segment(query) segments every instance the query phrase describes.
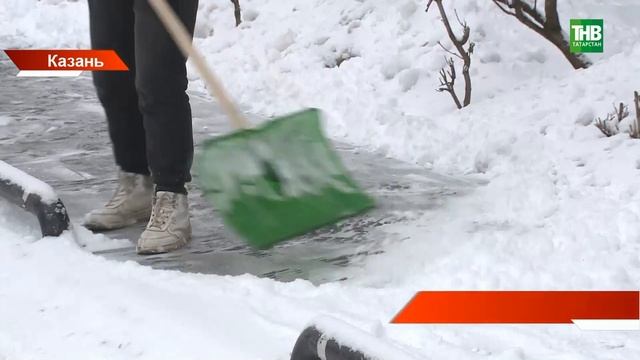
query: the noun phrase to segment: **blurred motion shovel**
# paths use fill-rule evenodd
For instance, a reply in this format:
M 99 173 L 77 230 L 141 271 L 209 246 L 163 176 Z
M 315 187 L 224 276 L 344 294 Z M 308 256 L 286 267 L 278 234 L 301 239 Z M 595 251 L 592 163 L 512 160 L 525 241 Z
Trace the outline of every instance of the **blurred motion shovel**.
M 320 128 L 320 115 L 317 109 L 309 109 L 274 119 L 256 128 L 249 128 L 250 124 L 240 113 L 206 63 L 203 57 L 194 47 L 186 29 L 166 0 L 148 0 L 184 55 L 190 58 L 205 82 L 212 96 L 218 99 L 220 105 L 237 131 L 230 134 L 205 141 L 197 162 L 198 179 L 204 194 L 220 211 L 226 224 L 232 227 L 254 247 L 261 249 L 269 248 L 279 242 L 360 213 L 374 206 L 374 201 L 360 189 L 348 174 Z

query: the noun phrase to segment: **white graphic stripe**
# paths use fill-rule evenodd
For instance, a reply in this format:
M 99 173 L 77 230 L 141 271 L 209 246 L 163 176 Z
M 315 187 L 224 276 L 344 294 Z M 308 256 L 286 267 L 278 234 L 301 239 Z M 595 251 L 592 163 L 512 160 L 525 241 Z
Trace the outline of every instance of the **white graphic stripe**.
M 23 70 L 18 72 L 17 76 L 20 77 L 76 77 L 80 75 L 83 71 L 73 70 Z
M 640 320 L 583 320 L 575 319 L 571 321 L 582 330 L 609 330 L 630 331 L 634 330 L 636 331 L 640 331 Z

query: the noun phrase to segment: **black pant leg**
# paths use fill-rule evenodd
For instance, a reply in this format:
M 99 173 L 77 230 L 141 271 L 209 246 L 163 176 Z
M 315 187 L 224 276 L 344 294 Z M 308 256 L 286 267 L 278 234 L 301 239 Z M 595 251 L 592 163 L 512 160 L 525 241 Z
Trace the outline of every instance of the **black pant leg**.
M 182 189 L 185 183 L 191 181 L 190 169 L 193 157 L 193 142 L 191 109 L 186 91 L 188 83 L 186 75 L 186 60 L 179 50 L 146 0 L 135 0 L 135 33 L 136 85 L 146 133 L 147 155 L 152 176 L 159 189 Z M 169 0 L 171 5 L 191 33 L 195 25 L 198 0 Z
M 124 171 L 141 174 L 150 174 L 146 154 L 145 133 L 142 117 L 138 107 L 138 97 L 135 86 L 135 66 L 134 10 L 132 0 L 89 0 L 91 41 L 93 49 L 114 49 L 131 70 L 127 72 L 93 72 L 93 78 L 98 97 L 104 107 L 108 123 L 109 132 L 113 147 L 116 164 Z

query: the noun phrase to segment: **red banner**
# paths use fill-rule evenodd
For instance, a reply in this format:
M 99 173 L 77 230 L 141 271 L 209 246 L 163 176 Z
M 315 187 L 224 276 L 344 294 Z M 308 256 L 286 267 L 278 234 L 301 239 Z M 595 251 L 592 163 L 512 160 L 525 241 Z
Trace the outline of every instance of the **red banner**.
M 117 54 L 114 50 L 4 50 L 7 55 L 21 71 L 127 71 L 128 67 Z
M 413 299 L 397 314 L 391 323 L 456 324 L 498 324 L 515 323 L 561 324 L 570 323 L 574 320 L 640 320 L 640 291 L 426 291 L 417 293 Z

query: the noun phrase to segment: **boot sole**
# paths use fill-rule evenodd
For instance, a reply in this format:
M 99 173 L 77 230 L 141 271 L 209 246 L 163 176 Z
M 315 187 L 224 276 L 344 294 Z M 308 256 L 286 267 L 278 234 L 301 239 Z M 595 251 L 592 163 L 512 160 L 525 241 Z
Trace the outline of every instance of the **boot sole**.
M 112 226 L 106 226 L 102 224 L 94 223 L 84 223 L 81 225 L 91 231 L 107 231 L 120 229 L 135 225 L 141 223 L 148 222 L 150 217 L 150 213 L 137 213 L 133 220 L 123 223 Z
M 139 255 L 151 255 L 162 254 L 174 251 L 184 247 L 188 244 L 188 240 L 183 242 L 180 242 L 173 244 L 159 247 L 143 249 L 137 246 L 136 250 Z

